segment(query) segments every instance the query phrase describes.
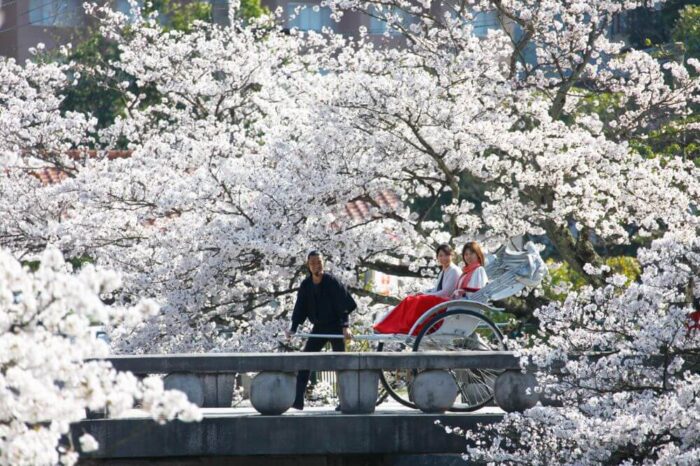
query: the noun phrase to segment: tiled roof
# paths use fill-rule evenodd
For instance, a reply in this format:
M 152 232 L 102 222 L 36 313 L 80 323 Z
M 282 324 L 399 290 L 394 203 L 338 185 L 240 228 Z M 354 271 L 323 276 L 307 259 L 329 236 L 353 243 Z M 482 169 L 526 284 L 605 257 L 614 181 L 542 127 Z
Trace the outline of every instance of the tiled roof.
M 39 179 L 44 185 L 53 184 L 57 183 L 68 177 L 65 171 L 61 170 L 57 168 L 46 168 L 39 171 L 35 171 L 31 172 L 31 175 Z
M 371 202 L 366 199 L 359 199 L 348 202 L 345 206 L 345 210 L 344 214 L 355 222 L 367 221 L 372 218 L 371 212 L 373 208 L 378 208 L 383 211 L 388 210 L 395 211 L 400 207 L 401 202 L 395 192 L 388 190 L 383 190 L 373 196 Z
M 68 177 L 68 174 L 62 169 L 54 167 L 51 167 L 31 172 L 31 175 L 39 179 L 45 185 L 58 183 Z M 85 158 L 97 158 L 97 150 L 91 150 L 83 151 L 74 149 L 72 150 L 68 150 L 66 153 L 71 159 L 78 160 Z M 131 151 L 127 150 L 109 150 L 107 153 L 107 158 L 111 160 L 119 158 L 127 158 L 131 155 Z
M 89 158 L 93 158 L 97 157 L 98 152 L 95 150 L 80 150 L 74 149 L 67 151 L 67 155 L 73 159 L 78 160 L 86 157 Z M 119 158 L 127 158 L 131 156 L 132 150 L 107 150 L 107 158 L 111 160 Z

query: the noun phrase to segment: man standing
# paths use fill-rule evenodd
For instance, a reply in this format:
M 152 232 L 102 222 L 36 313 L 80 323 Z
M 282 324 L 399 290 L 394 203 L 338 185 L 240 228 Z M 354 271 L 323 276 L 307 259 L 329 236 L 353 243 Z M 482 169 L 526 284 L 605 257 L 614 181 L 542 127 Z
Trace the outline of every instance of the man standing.
M 351 333 L 349 329 L 349 313 L 356 309 L 357 305 L 345 286 L 336 278 L 324 271 L 323 257 L 318 251 L 311 251 L 307 257 L 307 265 L 310 275 L 303 280 L 299 288 L 295 305 L 292 316 L 291 329 L 286 331 L 287 337 L 296 332 L 297 328 L 308 318 L 313 325 L 312 334 L 342 334 L 344 339 L 337 338 L 308 338 L 303 352 L 316 352 L 321 350 L 327 342 L 331 344 L 333 351 L 345 352 L 345 339 L 351 339 Z M 304 396 L 310 373 L 307 369 L 297 373 L 296 397 L 293 407 L 302 410 L 304 405 Z

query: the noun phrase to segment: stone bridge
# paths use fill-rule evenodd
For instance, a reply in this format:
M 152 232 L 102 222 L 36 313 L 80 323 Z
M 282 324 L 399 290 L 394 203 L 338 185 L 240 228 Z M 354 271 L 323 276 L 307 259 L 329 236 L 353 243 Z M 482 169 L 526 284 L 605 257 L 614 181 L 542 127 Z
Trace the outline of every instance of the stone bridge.
M 495 423 L 503 417 L 503 410 L 496 404 L 471 413 L 444 413 L 439 399 L 444 396 L 439 375 L 450 369 L 496 369 L 504 371 L 497 381 L 496 396 L 506 410 L 519 409 L 535 403 L 524 394 L 524 388 L 532 381 L 519 371 L 518 357 L 509 352 L 466 352 L 369 353 L 331 353 L 201 354 L 116 356 L 109 359 L 117 370 L 130 371 L 138 375 L 166 374 L 166 387 L 183 389 L 192 401 L 203 407 L 204 419 L 198 423 L 171 422 L 161 426 L 150 420 L 145 412 L 134 410 L 127 418 L 111 419 L 108 413 L 90 413 L 89 418 L 72 426 L 74 441 L 85 432 L 92 434 L 101 445 L 97 451 L 82 454 L 81 464 L 140 465 L 162 464 L 185 465 L 355 465 L 440 465 L 465 464 L 458 455 L 467 448 L 464 438 L 446 434 L 436 423 L 473 430 L 477 424 Z M 287 412 L 294 399 L 294 372 L 302 369 L 317 371 L 337 371 L 341 412 L 329 407 Z M 421 393 L 414 393 L 414 400 L 423 411 L 409 409 L 393 403 L 385 403 L 376 408 L 378 377 L 380 370 L 415 369 L 425 380 Z M 235 375 L 256 372 L 250 391 L 250 407 L 231 408 Z

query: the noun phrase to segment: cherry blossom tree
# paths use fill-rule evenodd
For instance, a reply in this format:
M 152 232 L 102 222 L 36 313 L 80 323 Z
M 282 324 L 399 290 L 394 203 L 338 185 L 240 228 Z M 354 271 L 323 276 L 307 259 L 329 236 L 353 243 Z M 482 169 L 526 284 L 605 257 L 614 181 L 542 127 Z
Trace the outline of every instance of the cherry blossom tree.
M 357 231 L 342 231 L 338 217 L 345 200 L 357 197 L 357 187 L 345 183 L 343 159 L 309 151 L 310 133 L 312 103 L 323 99 L 324 87 L 315 85 L 324 78 L 318 71 L 345 42 L 341 37 L 294 37 L 268 27 L 228 28 L 199 24 L 189 33 L 163 30 L 154 17 L 130 21 L 123 15 L 100 8 L 92 11 L 103 19 L 103 35 L 119 41 L 121 60 L 107 70 L 83 70 L 104 75 L 106 84 L 114 75 L 133 75 L 143 93 L 134 94 L 127 82 L 123 88 L 129 114 L 98 135 L 105 148 L 125 143 L 130 156 L 114 160 L 109 151 L 63 157 L 80 169 L 65 172 L 63 181 L 45 186 L 26 176 L 26 171 L 62 167 L 25 153 L 6 163 L 15 184 L 7 184 L 4 208 L 14 214 L 4 225 L 5 241 L 14 241 L 14 248 L 31 251 L 49 239 L 72 256 L 88 255 L 101 264 L 122 270 L 125 276 L 124 294 L 156 296 L 166 305 L 162 314 L 138 335 L 122 335 L 118 344 L 131 351 L 203 350 L 216 347 L 241 348 L 237 334 L 225 346 L 215 333 L 215 325 L 234 324 L 239 334 L 250 320 L 258 328 L 279 328 L 266 324 L 271 303 L 293 293 L 295 280 L 303 271 L 301 261 L 310 247 L 325 248 L 330 256 L 355 244 L 388 248 L 394 243 L 381 219 Z M 23 213 L 30 204 L 43 205 L 52 215 L 32 219 Z M 354 270 L 336 270 L 354 281 Z M 60 93 L 60 84 L 45 92 Z M 51 109 L 59 117 L 57 105 Z
M 132 307 L 107 306 L 101 301 L 121 285 L 117 273 L 98 269 L 90 264 L 74 274 L 57 249 L 48 247 L 41 255 L 39 267 L 33 271 L 24 266 L 6 250 L 0 250 L 0 465 L 32 465 L 75 464 L 79 451 L 90 451 L 98 447 L 95 439 L 86 433 L 79 438 L 80 445 L 72 445 L 68 439 L 70 424 L 84 418 L 87 410 L 108 410 L 111 416 L 120 416 L 138 400 L 144 409 L 160 422 L 178 418 L 184 421 L 200 420 L 201 415 L 196 407 L 188 402 L 184 392 L 164 391 L 162 380 L 153 376 L 140 382 L 133 374 L 115 371 L 109 363 L 99 360 L 108 354 L 108 345 L 93 335 L 89 326 L 101 324 L 109 326 L 133 327 L 159 310 L 153 302 L 142 301 Z
M 516 234 L 545 235 L 562 259 L 593 284 L 605 284 L 605 276 L 587 274 L 584 265 L 602 266 L 599 249 L 654 236 L 686 224 L 700 196 L 697 168 L 679 158 L 644 158 L 631 148 L 630 138 L 641 138 L 649 127 L 687 113 L 697 98 L 698 79 L 679 63 L 662 64 L 641 52 L 623 52 L 604 35 L 611 18 L 639 3 L 616 1 L 467 1 L 454 4 L 330 1 L 336 18 L 353 7 L 377 15 L 406 34 L 407 47 L 388 49 L 374 46 L 364 30 L 354 42 L 336 35 L 282 31 L 269 17 L 227 27 L 196 23 L 187 31 L 165 31 L 154 15 L 130 18 L 103 8 L 89 8 L 100 20 L 103 35 L 118 44 L 120 60 L 92 68 L 41 63 L 22 69 L 7 61 L 2 68 L 28 90 L 0 101 L 16 131 L 2 133 L 7 142 L 30 126 L 37 135 L 54 134 L 52 140 L 29 139 L 6 145 L 1 165 L 9 181 L 0 185 L 0 241 L 20 254 L 32 255 L 51 242 L 72 257 L 84 257 L 124 273 L 123 297 L 156 297 L 163 305 L 163 312 L 135 330 L 120 333 L 116 343 L 124 351 L 192 351 L 270 347 L 303 272 L 303 259 L 310 247 L 326 251 L 334 271 L 370 303 L 391 302 L 364 289 L 362 276 L 372 270 L 410 277 L 400 294 L 421 287 L 420 278 L 431 273 L 432 248 L 438 243 L 482 237 L 490 246 Z M 61 95 L 76 73 L 90 73 L 124 95 L 126 114 L 96 134 L 90 116 L 60 112 Z M 471 21 L 480 9 L 497 9 L 504 27 L 476 38 Z M 618 103 L 605 118 L 590 110 L 592 95 L 615 95 Z M 349 201 L 362 201 L 371 208 L 361 222 L 343 215 L 343 206 Z M 46 186 L 26 174 L 46 169 L 58 170 L 64 180 Z M 388 190 L 402 198 L 400 207 L 376 203 L 376 194 Z M 403 9 L 421 19 L 409 24 L 397 11 Z M 127 149 L 129 157 L 112 157 L 107 149 Z M 33 107 L 46 117 L 35 122 Z M 134 79 L 115 83 L 124 74 Z
M 49 226 L 60 221 L 66 213 L 67 206 L 59 197 L 45 196 L 41 190 L 42 184 L 37 176 L 49 167 L 57 178 L 74 176 L 80 164 L 68 155 L 68 150 L 91 143 L 88 136 L 95 122 L 88 116 L 76 112 L 61 113 L 59 107 L 62 100 L 61 90 L 70 85 L 68 66 L 55 63 L 28 62 L 22 67 L 12 59 L 0 58 L 0 150 L 0 172 L 3 178 L 0 184 L 0 207 L 3 219 L 0 223 L 2 245 L 22 254 L 28 252 L 40 253 L 48 243 Z
M 568 296 L 565 302 L 544 307 L 535 313 L 541 322 L 539 333 L 526 342 L 522 354 L 522 365 L 537 368 L 540 385 L 551 402 L 520 413 L 508 413 L 501 423 L 478 432 L 465 433 L 470 442 L 467 455 L 470 459 L 496 464 L 560 465 L 591 464 L 661 465 L 696 464 L 700 459 L 700 375 L 700 336 L 688 316 L 700 300 L 700 242 L 696 223 L 690 227 L 655 240 L 650 248 L 640 250 L 639 259 L 644 268 L 640 282 L 627 284 L 625 277 L 611 276 L 603 288 L 588 287 Z
M 90 67 L 37 59 L 22 66 L 0 58 L 0 244 L 13 252 L 1 254 L 0 333 L 0 460 L 8 464 L 74 463 L 77 449 L 57 447 L 69 426 L 89 409 L 107 408 L 118 414 L 138 400 L 159 419 L 196 419 L 195 411 L 152 379 L 143 383 L 87 358 L 107 354 L 105 346 L 87 336 L 89 323 L 108 322 L 116 350 L 130 353 L 226 350 L 275 350 L 310 247 L 325 251 L 332 269 L 361 296 L 363 309 L 388 300 L 365 289 L 362 276 L 373 269 L 408 278 L 399 293 L 418 289 L 431 267 L 432 248 L 441 241 L 456 244 L 478 236 L 491 246 L 518 233 L 546 238 L 561 259 L 593 285 L 536 311 L 542 332 L 524 343 L 526 362 L 541 368 L 540 384 L 561 406 L 539 406 L 522 414 L 510 414 L 493 430 L 470 434 L 469 455 L 480 460 L 517 464 L 656 463 L 698 462 L 697 334 L 685 328 L 690 297 L 699 297 L 697 215 L 700 186 L 698 169 L 680 157 L 645 157 L 634 149 L 650 130 L 687 116 L 698 101 L 698 61 L 663 63 L 644 52 L 626 50 L 606 34 L 613 19 L 643 2 L 615 0 L 467 0 L 449 3 L 430 2 L 330 0 L 334 19 L 349 10 L 363 10 L 403 33 L 405 48 L 377 47 L 363 29 L 354 41 L 329 33 L 283 31 L 269 16 L 225 27 L 195 22 L 187 31 L 165 30 L 154 14 L 130 18 L 105 8 L 87 8 L 100 21 L 101 33 L 118 47 L 120 59 Z M 64 95 L 81 75 L 122 94 L 126 113 L 98 132 L 92 115 L 60 110 Z M 605 270 L 600 250 L 633 241 L 647 241 L 636 257 L 644 267 L 639 283 L 629 283 Z M 502 27 L 476 36 L 472 20 L 492 11 Z M 360 201 L 370 209 L 362 219 L 346 216 L 344 205 Z M 86 263 L 73 275 L 55 248 Z M 388 190 L 401 198 L 400 206 L 377 202 L 377 194 Z M 13 257 L 40 261 L 37 272 L 26 271 Z M 107 307 L 99 299 L 106 292 L 128 307 Z M 102 268 L 118 270 L 124 281 L 119 282 Z M 142 298 L 156 298 L 162 309 L 146 303 Z M 563 367 L 562 373 L 549 374 L 553 364 Z M 95 439 L 83 438 L 85 450 Z
M 607 32 L 615 16 L 641 6 L 642 2 L 618 1 L 469 1 L 416 3 L 402 0 L 358 1 L 329 1 L 337 11 L 360 10 L 386 21 L 390 26 L 404 34 L 408 44 L 406 52 L 386 51 L 367 61 L 366 78 L 361 86 L 350 86 L 351 77 L 338 86 L 338 104 L 352 110 L 348 121 L 380 151 L 403 158 L 402 162 L 386 170 L 393 181 L 401 183 L 412 195 L 428 198 L 418 218 L 445 219 L 452 237 L 478 232 L 501 239 L 512 234 L 545 234 L 563 260 L 592 283 L 602 283 L 602 278 L 583 273 L 585 263 L 601 264 L 593 243 L 612 245 L 629 241 L 630 235 L 650 235 L 679 220 L 669 212 L 680 211 L 697 192 L 695 168 L 674 160 L 674 179 L 668 179 L 664 161 L 644 160 L 630 151 L 629 140 L 643 135 L 659 123 L 687 115 L 698 98 L 698 79 L 691 77 L 683 63 L 661 63 L 642 51 L 622 52 L 624 43 L 609 40 Z M 480 39 L 474 35 L 473 20 L 490 11 L 502 26 Z M 616 95 L 616 104 L 605 118 L 586 110 L 591 98 Z M 673 197 L 663 199 L 664 187 L 674 186 Z M 696 70 L 699 63 L 691 59 L 686 65 Z

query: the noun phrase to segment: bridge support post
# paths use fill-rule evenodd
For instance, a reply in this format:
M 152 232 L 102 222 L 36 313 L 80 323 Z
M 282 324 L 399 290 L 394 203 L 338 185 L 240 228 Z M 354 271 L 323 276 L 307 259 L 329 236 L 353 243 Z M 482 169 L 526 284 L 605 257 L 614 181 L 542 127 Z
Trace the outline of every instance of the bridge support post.
M 536 377 L 530 373 L 524 373 L 518 370 L 507 370 L 500 374 L 494 383 L 494 398 L 498 406 L 507 412 L 521 412 L 526 410 L 535 406 L 540 399 L 540 394 L 535 390 L 538 386 Z
M 250 401 L 254 408 L 263 415 L 278 415 L 283 413 L 291 407 L 295 398 L 296 378 L 294 373 L 271 371 L 265 371 L 257 374 L 253 379 L 250 390 Z
M 375 370 L 342 370 L 337 372 L 338 380 L 338 392 L 341 412 L 348 414 L 369 414 L 375 411 L 376 402 L 378 394 L 379 372 Z
M 167 375 L 164 379 L 164 387 L 167 389 L 174 389 L 182 391 L 187 395 L 189 401 L 201 407 L 231 407 L 235 380 L 235 373 L 208 374 L 197 374 L 181 372 L 175 372 Z
M 427 370 L 417 374 L 411 387 L 411 398 L 421 411 L 428 413 L 440 413 L 444 412 L 452 406 L 458 394 L 458 388 L 452 376 L 446 370 Z

